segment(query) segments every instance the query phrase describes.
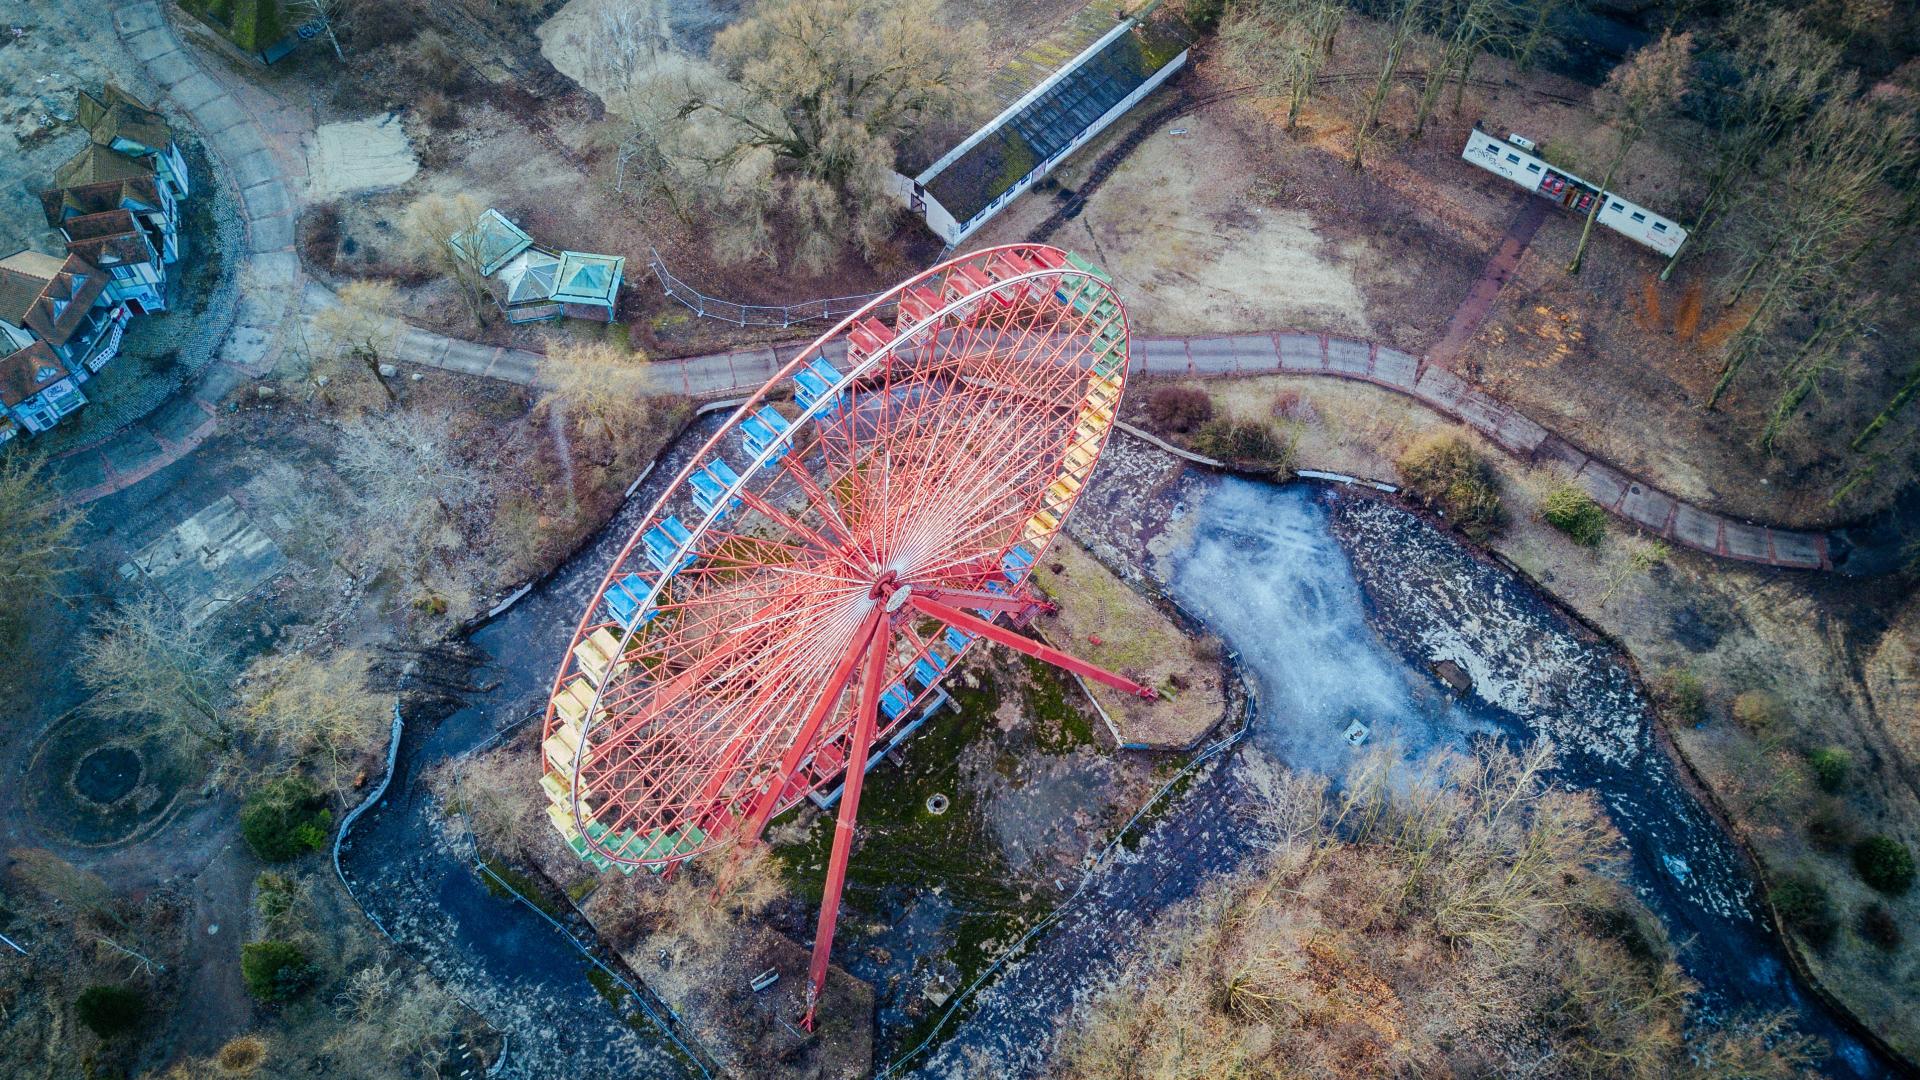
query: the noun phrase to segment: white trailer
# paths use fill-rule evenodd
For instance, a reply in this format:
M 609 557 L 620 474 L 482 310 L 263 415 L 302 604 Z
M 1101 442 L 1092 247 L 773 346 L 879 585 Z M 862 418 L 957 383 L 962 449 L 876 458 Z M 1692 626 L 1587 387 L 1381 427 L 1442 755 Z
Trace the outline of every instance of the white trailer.
M 1589 212 L 1595 199 L 1603 200 L 1596 222 L 1670 258 L 1681 248 L 1689 233 L 1676 222 L 1666 218 L 1551 165 L 1531 152 L 1535 144 L 1518 136 L 1500 139 L 1475 127 L 1461 155 L 1466 161 L 1503 177 L 1533 193 L 1552 200 L 1582 216 Z

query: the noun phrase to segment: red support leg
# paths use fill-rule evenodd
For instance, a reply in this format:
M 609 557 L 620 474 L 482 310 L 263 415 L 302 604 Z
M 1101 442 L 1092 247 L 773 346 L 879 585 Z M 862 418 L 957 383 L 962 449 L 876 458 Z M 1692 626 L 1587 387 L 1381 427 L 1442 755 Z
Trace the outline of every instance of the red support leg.
M 982 636 L 1050 664 L 1146 699 L 1158 698 L 1157 691 L 1063 652 L 1027 638 L 961 610 L 915 593 L 910 596 L 908 604 L 916 610 L 963 630 Z
M 955 589 L 916 589 L 914 595 L 950 606 L 1018 614 L 1032 608 L 1048 609 L 1054 606 L 1045 601 L 1007 594 Z
M 850 746 L 847 770 L 839 805 L 834 838 L 811 961 L 803 1027 L 812 1032 L 815 1013 L 826 975 L 853 836 L 853 831 L 870 745 L 876 732 L 881 682 L 884 678 L 890 639 L 885 631 L 874 634 L 862 685 L 858 712 Z

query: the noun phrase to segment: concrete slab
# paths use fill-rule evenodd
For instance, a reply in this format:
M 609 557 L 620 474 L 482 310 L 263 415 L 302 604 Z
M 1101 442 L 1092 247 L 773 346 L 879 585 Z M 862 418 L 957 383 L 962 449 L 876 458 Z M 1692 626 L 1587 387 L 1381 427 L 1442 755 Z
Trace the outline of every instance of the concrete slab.
M 249 261 L 251 284 L 257 288 L 271 291 L 271 295 L 262 298 L 263 305 L 271 305 L 276 323 L 284 311 L 288 292 L 295 283 L 299 268 L 298 254 L 289 250 L 256 253 Z
M 275 178 L 241 192 L 247 216 L 253 219 L 265 218 L 287 213 L 293 208 L 284 184 Z
M 150 3 L 133 3 L 120 6 L 112 14 L 117 29 L 124 35 L 131 35 L 147 30 L 164 28 L 164 17 L 158 5 Z
M 1369 343 L 1338 339 L 1329 339 L 1327 349 L 1329 370 L 1344 374 L 1365 377 L 1371 373 L 1371 356 L 1372 348 Z
M 200 624 L 243 598 L 283 569 L 287 561 L 270 537 L 260 530 L 230 496 L 224 496 L 182 522 L 148 546 L 120 569 L 123 575 L 144 579 L 174 601 L 190 624 Z
M 1529 418 L 1516 412 L 1508 412 L 1493 433 L 1493 437 L 1504 446 L 1517 453 L 1532 456 L 1545 441 L 1548 435 L 1547 430 Z
M 137 424 L 121 431 L 118 435 L 102 444 L 98 450 L 107 460 L 114 471 L 125 474 L 133 472 L 148 459 L 162 452 L 164 448 L 146 427 Z
M 780 366 L 772 349 L 764 348 L 745 350 L 729 354 L 729 369 L 738 384 L 760 385 L 771 379 Z
M 1536 457 L 1541 460 L 1565 465 L 1575 472 L 1584 467 L 1589 460 L 1588 455 L 1557 435 L 1550 433 L 1535 450 Z
M 1135 343 L 1145 356 L 1145 373 L 1152 375 L 1185 374 L 1189 369 L 1188 357 L 1184 340 L 1178 339 L 1137 339 Z
M 1713 552 L 1719 551 L 1719 532 L 1722 521 L 1718 516 L 1706 513 L 1693 506 L 1683 504 L 1677 509 L 1674 519 L 1673 535 L 1675 539 L 1697 549 Z
M 189 57 L 182 51 L 177 49 L 171 52 L 166 52 L 142 61 L 156 82 L 169 89 L 196 74 L 199 70 Z
M 1317 335 L 1287 333 L 1276 335 L 1280 367 L 1286 370 L 1307 371 L 1316 371 L 1325 369 L 1321 340 Z
M 1663 492 L 1641 483 L 1631 483 L 1618 509 L 1624 517 L 1655 533 L 1665 534 L 1670 520 L 1677 507 L 1677 500 Z
M 1208 374 L 1235 373 L 1240 370 L 1237 347 L 1232 339 L 1212 338 L 1197 338 L 1186 341 L 1187 351 L 1195 372 Z
M 541 358 L 537 355 L 517 350 L 505 350 L 500 354 L 487 374 L 492 377 L 525 385 L 533 385 L 537 377 Z
M 448 340 L 445 352 L 439 359 L 437 366 L 470 374 L 484 374 L 494 359 L 496 347 L 468 341 Z
M 308 196 L 319 201 L 348 193 L 388 188 L 404 184 L 419 172 L 419 164 L 396 112 L 353 121 L 325 124 L 316 128 L 306 143 L 308 171 Z
M 1227 339 L 1235 350 L 1238 367 L 1243 372 L 1273 371 L 1279 366 L 1278 352 L 1273 337 L 1266 335 L 1245 335 Z
M 53 481 L 56 487 L 63 492 L 71 492 L 99 486 L 107 481 L 107 468 L 104 459 L 92 451 L 84 451 L 68 457 L 57 459 L 51 467 Z
M 254 220 L 249 223 L 249 247 L 255 253 L 270 253 L 291 248 L 294 242 L 295 234 L 294 218 L 290 211 L 279 215 Z
M 195 119 L 210 137 L 216 137 L 249 119 L 247 112 L 229 95 L 222 93 L 195 110 Z
M 1501 403 L 1477 391 L 1465 390 L 1454 402 L 1453 409 L 1463 421 L 1485 434 L 1494 436 L 1508 412 Z
M 173 35 L 165 29 L 154 26 L 148 26 L 142 29 L 123 28 L 123 39 L 131 55 L 144 65 L 158 58 L 178 51 L 180 47 Z
M 223 93 L 222 88 L 203 72 L 198 72 L 176 85 L 170 93 L 175 108 L 190 114 L 197 114 L 203 107 Z
M 1766 561 L 1771 557 L 1766 531 L 1759 527 L 1729 522 L 1724 531 L 1727 552 L 1731 555 L 1757 561 Z
M 213 417 L 190 396 L 183 395 L 165 403 L 147 418 L 145 424 L 160 437 L 170 443 L 177 444 L 185 442 L 199 429 L 212 421 Z
M 215 406 L 235 389 L 250 380 L 245 372 L 227 363 L 214 363 L 201 377 L 194 389 L 194 397 L 200 401 Z
M 1419 377 L 1415 390 L 1417 396 L 1450 411 L 1463 394 L 1467 392 L 1467 387 L 1463 380 L 1445 369 L 1430 365 Z
M 1373 375 L 1375 379 L 1390 385 L 1410 390 L 1414 387 L 1418 372 L 1419 364 L 1418 358 L 1403 352 L 1383 346 L 1376 351 Z
M 237 186 L 244 189 L 277 177 L 278 173 L 269 153 L 264 148 L 240 158 L 227 158 L 231 174 Z
M 1603 506 L 1612 509 L 1618 507 L 1627 493 L 1631 482 L 1627 477 L 1608 466 L 1592 461 L 1576 475 L 1576 482 Z
M 1779 562 L 1793 566 L 1812 569 L 1823 567 L 1826 563 L 1824 537 L 1814 534 L 1776 530 L 1772 534 L 1774 554 Z

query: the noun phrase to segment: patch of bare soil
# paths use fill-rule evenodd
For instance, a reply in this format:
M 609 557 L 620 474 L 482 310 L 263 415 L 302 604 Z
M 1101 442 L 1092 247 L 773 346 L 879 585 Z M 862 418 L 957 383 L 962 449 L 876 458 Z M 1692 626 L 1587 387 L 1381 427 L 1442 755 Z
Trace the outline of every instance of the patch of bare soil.
M 1040 625 L 1057 646 L 1085 660 L 1161 690 L 1162 698 L 1149 702 L 1089 680 L 1088 689 L 1122 745 L 1156 749 L 1183 749 L 1194 745 L 1220 722 L 1226 709 L 1218 640 L 1191 636 L 1169 615 L 1120 579 L 1070 537 L 1062 537 L 1050 548 L 1047 559 L 1035 576 L 1041 588 L 1061 606 L 1056 614 L 1042 619 Z

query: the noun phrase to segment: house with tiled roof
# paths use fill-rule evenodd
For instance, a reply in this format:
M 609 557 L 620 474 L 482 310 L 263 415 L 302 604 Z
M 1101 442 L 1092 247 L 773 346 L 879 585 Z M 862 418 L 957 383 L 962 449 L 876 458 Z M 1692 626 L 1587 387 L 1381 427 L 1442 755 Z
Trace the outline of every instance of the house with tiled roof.
M 190 180 L 184 159 L 164 116 L 112 83 L 106 83 L 97 97 L 82 90 L 77 93 L 76 115 L 93 143 L 133 161 L 144 163 L 159 182 L 169 187 L 176 201 L 190 195 Z
M 110 297 L 108 274 L 74 254 L 58 257 L 25 249 L 0 259 L 0 354 L 0 402 L 9 421 L 30 432 L 43 431 L 86 402 L 78 387 L 116 354 L 130 313 L 126 305 Z

